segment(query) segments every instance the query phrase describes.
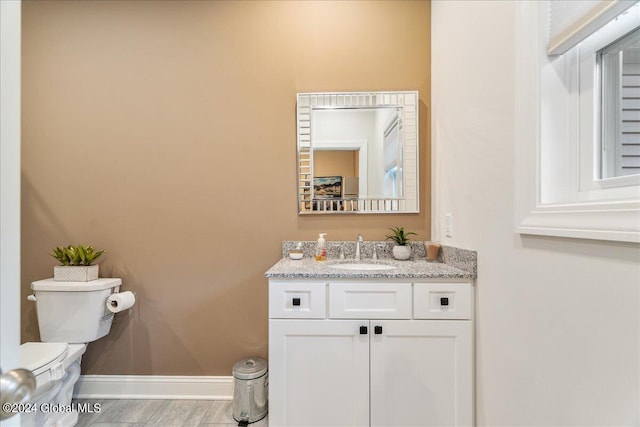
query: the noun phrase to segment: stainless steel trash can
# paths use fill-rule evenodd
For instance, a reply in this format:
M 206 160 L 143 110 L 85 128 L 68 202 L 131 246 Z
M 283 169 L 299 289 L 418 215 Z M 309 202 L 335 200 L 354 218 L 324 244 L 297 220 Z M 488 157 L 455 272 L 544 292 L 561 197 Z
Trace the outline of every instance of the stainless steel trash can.
M 233 410 L 233 417 L 237 422 L 252 423 L 261 420 L 267 415 L 268 405 L 268 374 L 267 363 L 264 359 L 256 358 L 252 358 L 239 361 L 233 367 L 234 387 Z

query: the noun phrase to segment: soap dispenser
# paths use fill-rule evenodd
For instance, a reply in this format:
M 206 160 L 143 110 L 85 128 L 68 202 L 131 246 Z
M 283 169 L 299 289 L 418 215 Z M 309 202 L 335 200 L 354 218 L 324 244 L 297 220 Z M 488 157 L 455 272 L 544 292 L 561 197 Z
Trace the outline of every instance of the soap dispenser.
M 315 260 L 318 261 L 326 261 L 327 259 L 327 251 L 325 245 L 325 237 L 327 233 L 319 233 L 315 255 Z

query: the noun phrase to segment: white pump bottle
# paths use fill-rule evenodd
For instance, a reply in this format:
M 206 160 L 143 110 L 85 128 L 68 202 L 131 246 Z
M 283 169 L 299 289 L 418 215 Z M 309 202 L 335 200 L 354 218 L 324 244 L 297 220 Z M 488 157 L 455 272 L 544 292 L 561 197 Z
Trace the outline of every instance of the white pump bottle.
M 318 261 L 326 261 L 327 259 L 327 251 L 325 245 L 326 242 L 324 237 L 325 237 L 327 233 L 319 233 L 315 255 L 315 260 Z

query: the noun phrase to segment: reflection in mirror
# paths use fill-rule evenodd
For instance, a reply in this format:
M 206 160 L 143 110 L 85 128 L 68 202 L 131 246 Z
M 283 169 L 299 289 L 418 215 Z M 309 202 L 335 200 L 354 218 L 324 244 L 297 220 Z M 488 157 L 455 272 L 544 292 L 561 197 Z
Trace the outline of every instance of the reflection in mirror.
M 371 93 L 346 93 L 298 94 L 298 160 L 299 182 L 299 213 L 377 213 L 418 212 L 418 167 L 417 92 L 375 92 Z

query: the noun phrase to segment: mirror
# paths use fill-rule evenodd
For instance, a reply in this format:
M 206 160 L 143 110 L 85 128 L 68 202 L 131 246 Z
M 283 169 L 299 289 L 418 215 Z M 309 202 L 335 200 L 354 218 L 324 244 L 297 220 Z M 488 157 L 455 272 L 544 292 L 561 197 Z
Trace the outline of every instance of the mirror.
M 309 93 L 302 93 L 297 95 L 298 206 L 300 214 L 381 213 L 419 213 L 418 188 L 418 91 L 404 92 Z

